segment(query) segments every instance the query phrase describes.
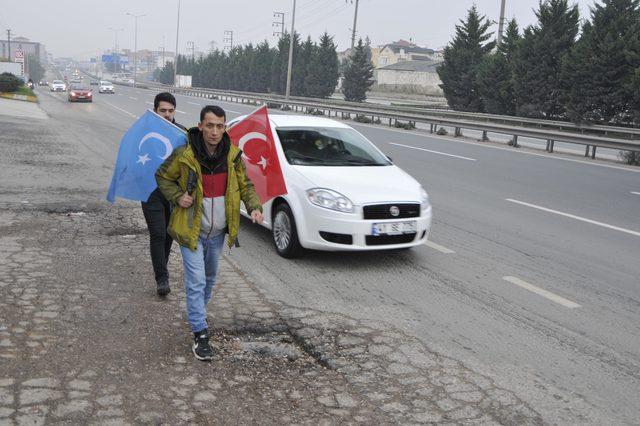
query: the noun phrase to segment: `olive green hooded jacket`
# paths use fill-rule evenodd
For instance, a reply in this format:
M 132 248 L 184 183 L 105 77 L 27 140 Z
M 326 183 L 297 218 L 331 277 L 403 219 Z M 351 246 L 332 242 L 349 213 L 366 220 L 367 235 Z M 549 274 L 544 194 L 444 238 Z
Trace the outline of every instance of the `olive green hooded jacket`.
M 156 172 L 156 181 L 161 192 L 172 204 L 172 211 L 168 228 L 168 234 L 181 245 L 195 251 L 197 247 L 203 212 L 203 191 L 201 166 L 194 152 L 192 145 L 193 128 L 188 133 L 188 140 L 187 144 L 176 149 L 165 161 Z M 243 201 L 248 212 L 263 210 L 253 184 L 247 176 L 246 169 L 241 157 L 242 151 L 230 142 L 228 135 L 223 136 L 228 140 L 230 145 L 226 160 L 228 169 L 227 186 L 225 194 L 225 210 L 229 248 L 236 242 L 240 221 L 240 201 Z M 194 199 L 192 206 L 187 209 L 178 206 L 178 199 L 186 192 L 189 170 L 193 170 L 197 177 L 197 186 L 192 195 Z

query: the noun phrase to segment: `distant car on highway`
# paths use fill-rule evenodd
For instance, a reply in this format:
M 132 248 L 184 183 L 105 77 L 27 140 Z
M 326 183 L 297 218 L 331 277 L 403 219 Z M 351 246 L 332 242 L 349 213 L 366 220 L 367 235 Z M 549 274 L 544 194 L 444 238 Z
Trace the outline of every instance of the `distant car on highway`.
M 304 248 L 331 251 L 358 251 L 408 248 L 426 243 L 429 234 L 432 217 L 432 210 L 428 194 L 419 182 L 394 164 L 371 142 L 360 133 L 346 124 L 325 118 L 289 115 L 272 115 L 269 120 L 278 158 L 288 193 L 268 201 L 264 205 L 264 226 L 271 230 L 273 243 L 279 255 L 287 258 L 301 255 Z M 253 179 L 256 187 L 268 187 L 265 170 L 269 163 L 263 156 L 262 138 L 254 137 L 253 142 L 246 141 L 243 147 L 246 169 L 253 168 L 258 178 Z M 238 117 L 228 124 L 232 126 L 245 117 Z M 249 143 L 258 144 L 248 148 Z
M 99 85 L 99 81 L 97 80 L 92 79 L 91 81 L 90 79 L 90 85 L 94 86 Z
M 39 81 L 38 85 L 41 86 L 47 86 L 50 84 L 46 81 L 42 80 L 40 81 Z
M 72 84 L 69 89 L 68 94 L 68 101 L 71 102 L 85 101 L 86 102 L 92 102 L 92 90 L 88 87 L 82 84 Z
M 104 81 L 100 81 L 99 86 L 99 93 L 108 93 L 113 94 L 115 93 L 113 84 L 111 82 L 102 80 Z
M 52 88 L 50 90 L 55 92 L 62 91 L 62 92 L 66 91 L 67 87 L 65 83 L 63 81 L 59 80 L 53 80 L 53 81 L 50 87 Z

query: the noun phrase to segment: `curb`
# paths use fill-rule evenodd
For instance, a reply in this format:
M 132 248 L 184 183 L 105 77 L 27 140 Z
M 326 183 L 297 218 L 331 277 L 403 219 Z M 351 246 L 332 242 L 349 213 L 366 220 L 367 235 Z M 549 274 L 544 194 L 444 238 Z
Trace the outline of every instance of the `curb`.
M 2 92 L 0 92 L 0 98 L 4 98 L 6 99 L 24 101 L 37 103 L 38 102 L 38 98 L 36 96 L 22 95 L 10 93 Z

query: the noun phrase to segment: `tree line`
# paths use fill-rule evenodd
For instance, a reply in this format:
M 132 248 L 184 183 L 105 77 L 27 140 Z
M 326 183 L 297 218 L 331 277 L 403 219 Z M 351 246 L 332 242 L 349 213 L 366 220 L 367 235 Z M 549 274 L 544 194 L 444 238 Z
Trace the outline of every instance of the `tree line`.
M 491 23 L 472 6 L 465 20 L 460 20 L 453 39 L 444 51 L 444 60 L 437 70 L 442 82 L 441 86 L 450 107 L 456 110 L 600 124 L 629 126 L 640 125 L 640 0 L 602 0 L 593 6 L 589 19 L 581 27 L 578 5 L 569 5 L 567 0 L 544 0 L 536 11 L 537 23 L 527 27 L 521 33 L 515 20 L 509 21 L 504 37 L 497 47 L 490 31 Z
M 213 50 L 207 54 L 196 58 L 179 55 L 177 74 L 192 75 L 192 86 L 217 89 L 249 92 L 285 94 L 287 77 L 290 35 L 286 32 L 279 40 L 276 46 L 271 47 L 266 40 L 256 45 L 237 46 L 227 51 Z M 344 75 L 343 84 L 343 92 L 346 100 L 362 102 L 366 97 L 366 90 L 372 85 L 373 67 L 371 63 L 369 46 L 360 41 L 345 64 L 340 64 L 337 53 L 337 47 L 332 38 L 326 33 L 321 36 L 317 44 L 309 37 L 302 43 L 299 33 L 295 33 L 294 40 L 291 87 L 290 91 L 292 96 L 324 98 L 330 97 L 335 91 L 340 75 Z M 169 61 L 164 68 L 156 70 L 155 79 L 165 84 L 173 84 L 174 65 Z
M 266 40 L 256 45 L 237 46 L 227 51 L 213 50 L 205 56 L 196 57 L 178 56 L 178 74 L 191 75 L 193 86 L 238 91 L 284 94 L 286 87 L 290 34 L 286 33 L 279 40 L 275 47 L 271 47 Z M 292 70 L 291 95 L 324 98 L 334 93 L 339 78 L 339 65 L 335 42 L 326 32 L 316 44 L 309 36 L 303 43 L 297 32 L 294 36 L 294 48 Z M 158 71 L 158 80 L 166 84 L 173 83 L 173 63 L 169 62 L 163 69 Z

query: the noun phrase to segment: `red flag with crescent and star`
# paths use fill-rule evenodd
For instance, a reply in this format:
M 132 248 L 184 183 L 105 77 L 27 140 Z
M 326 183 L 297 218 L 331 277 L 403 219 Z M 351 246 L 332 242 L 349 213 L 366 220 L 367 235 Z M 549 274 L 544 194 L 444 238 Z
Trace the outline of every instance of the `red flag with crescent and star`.
M 279 195 L 287 194 L 287 189 L 280 165 L 274 140 L 272 135 L 270 123 L 266 106 L 263 106 L 229 128 L 227 132 L 233 143 L 243 151 L 243 156 L 248 176 L 254 184 L 256 192 L 263 204 Z

